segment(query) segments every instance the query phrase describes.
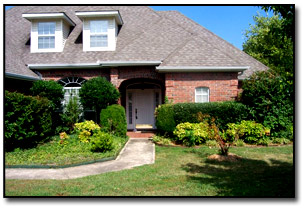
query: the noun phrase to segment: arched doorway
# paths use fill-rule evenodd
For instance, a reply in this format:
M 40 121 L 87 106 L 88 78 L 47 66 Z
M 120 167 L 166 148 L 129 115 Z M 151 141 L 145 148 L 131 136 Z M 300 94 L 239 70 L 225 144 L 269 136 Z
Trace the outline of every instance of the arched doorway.
M 121 104 L 125 107 L 126 111 L 126 115 L 128 130 L 149 129 L 155 129 L 155 119 L 154 114 L 155 108 L 163 102 L 163 98 L 164 86 L 161 82 L 157 80 L 140 78 L 141 79 L 132 79 L 126 80 L 120 85 L 119 89 L 121 93 Z

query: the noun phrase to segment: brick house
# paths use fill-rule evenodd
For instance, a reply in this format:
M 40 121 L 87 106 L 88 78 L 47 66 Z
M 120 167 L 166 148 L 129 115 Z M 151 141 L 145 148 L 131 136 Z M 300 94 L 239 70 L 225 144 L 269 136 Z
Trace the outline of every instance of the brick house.
M 25 92 L 30 86 L 31 82 L 39 79 L 59 81 L 65 88 L 65 100 L 67 101 L 71 93 L 76 94 L 86 80 L 98 76 L 104 77 L 114 84 L 121 94 L 120 104 L 125 107 L 129 129 L 154 127 L 154 108 L 164 102 L 165 97 L 174 103 L 181 102 L 206 102 L 234 100 L 237 96 L 240 81 L 248 77 L 254 72 L 267 69 L 266 66 L 188 18 L 176 11 L 157 11 L 145 6 L 18 6 L 5 11 L 5 89 Z

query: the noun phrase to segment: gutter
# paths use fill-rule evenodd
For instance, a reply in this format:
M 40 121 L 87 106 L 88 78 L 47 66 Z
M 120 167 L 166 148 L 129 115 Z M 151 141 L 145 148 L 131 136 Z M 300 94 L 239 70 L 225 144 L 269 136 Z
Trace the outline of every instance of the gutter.
M 172 72 L 242 72 L 250 68 L 249 67 L 249 66 L 228 67 L 217 67 L 199 66 L 195 66 L 197 67 L 191 66 L 183 66 L 179 67 L 173 66 L 163 66 L 161 67 L 159 66 L 155 68 L 161 73 Z
M 161 61 L 97 61 L 97 63 L 89 63 L 69 64 L 28 64 L 27 67 L 32 70 L 41 70 L 60 69 L 72 69 L 91 68 L 100 68 L 111 67 L 130 66 L 156 66 L 161 64 Z
M 36 81 L 42 79 L 39 77 L 35 77 L 22 75 L 13 73 L 5 72 L 5 76 L 9 78 L 24 80 L 32 81 Z
M 103 67 L 111 67 L 128 66 L 154 66 L 159 65 L 163 62 L 159 61 L 96 61 Z

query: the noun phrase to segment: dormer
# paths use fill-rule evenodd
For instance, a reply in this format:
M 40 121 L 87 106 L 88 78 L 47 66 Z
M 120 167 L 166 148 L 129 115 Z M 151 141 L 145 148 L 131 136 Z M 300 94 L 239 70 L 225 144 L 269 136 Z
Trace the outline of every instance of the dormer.
M 119 27 L 123 25 L 123 22 L 121 17 L 119 11 L 91 11 L 89 12 L 76 12 L 76 16 L 77 16 L 82 20 L 83 24 L 83 51 L 115 51 L 116 47 L 116 43 Z
M 31 48 L 31 53 L 54 52 L 62 52 L 66 41 L 70 32 L 70 28 L 76 25 L 65 13 L 32 13 L 30 14 L 22 14 L 22 17 L 30 21 L 31 23 L 31 33 L 30 40 Z

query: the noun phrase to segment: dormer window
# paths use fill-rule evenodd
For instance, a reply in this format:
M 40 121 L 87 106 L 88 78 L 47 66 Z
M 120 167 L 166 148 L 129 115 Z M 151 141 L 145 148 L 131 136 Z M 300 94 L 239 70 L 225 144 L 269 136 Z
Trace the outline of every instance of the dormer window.
M 30 21 L 31 21 L 31 43 L 30 41 L 31 47 L 31 53 L 48 52 L 63 52 L 64 46 L 69 34 L 71 26 L 75 26 L 75 23 L 68 17 L 67 17 L 65 13 L 40 13 L 38 14 L 22 14 L 22 17 Z
M 118 33 L 118 29 L 123 23 L 119 11 L 92 11 L 90 12 L 76 12 L 77 16 L 82 19 L 83 23 L 83 51 L 115 51 L 116 47 L 116 42 Z

